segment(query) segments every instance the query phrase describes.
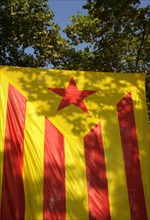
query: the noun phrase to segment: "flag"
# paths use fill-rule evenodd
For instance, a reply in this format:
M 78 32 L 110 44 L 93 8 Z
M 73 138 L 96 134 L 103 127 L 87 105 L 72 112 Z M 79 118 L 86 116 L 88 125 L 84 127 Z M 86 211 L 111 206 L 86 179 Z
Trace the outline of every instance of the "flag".
M 0 73 L 0 220 L 15 220 L 80 220 L 150 220 L 150 166 L 149 131 L 145 97 L 145 76 L 141 74 L 130 74 L 57 70 L 11 67 L 3 66 Z

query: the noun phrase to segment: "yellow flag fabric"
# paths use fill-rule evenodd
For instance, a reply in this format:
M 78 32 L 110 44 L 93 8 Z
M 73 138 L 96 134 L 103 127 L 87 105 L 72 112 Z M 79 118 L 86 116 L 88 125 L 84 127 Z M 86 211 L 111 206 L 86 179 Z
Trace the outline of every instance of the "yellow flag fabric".
M 0 219 L 15 220 L 43 220 L 64 219 L 75 220 L 150 220 L 150 136 L 145 97 L 145 76 L 141 74 L 132 74 L 74 71 L 62 70 L 25 68 L 2 66 L 0 73 Z

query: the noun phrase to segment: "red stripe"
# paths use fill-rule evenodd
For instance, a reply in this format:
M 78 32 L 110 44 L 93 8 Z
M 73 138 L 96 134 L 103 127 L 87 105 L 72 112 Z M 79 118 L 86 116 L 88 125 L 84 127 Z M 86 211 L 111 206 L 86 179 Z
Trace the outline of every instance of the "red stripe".
M 52 219 L 53 220 L 57 219 L 64 220 L 66 217 L 66 213 L 65 186 L 65 164 L 64 143 L 64 138 L 62 134 L 58 131 L 56 127 L 53 126 L 46 118 L 45 125 L 45 140 L 44 161 L 44 214 L 43 212 L 44 216 L 43 215 L 44 220 L 48 220 Z
M 98 124 L 85 136 L 84 141 L 85 150 L 86 170 L 87 174 L 88 190 L 88 195 L 89 215 L 89 220 L 99 220 L 101 219 L 106 220 L 110 220 L 110 210 L 108 194 L 108 186 L 106 173 L 106 169 L 104 153 L 104 149 L 102 139 L 102 133 L 101 126 L 102 125 Z
M 24 144 L 23 146 L 24 138 L 24 124 L 25 116 L 26 100 L 14 87 L 10 85 L 9 87 L 8 98 L 7 108 L 6 131 L 5 137 L 4 156 L 3 176 L 2 187 L 2 196 L 0 216 L 0 220 L 23 220 L 25 212 L 25 204 L 24 191 L 22 175 L 23 157 Z
M 147 220 L 147 215 L 145 201 L 143 188 L 141 172 L 139 155 L 137 138 L 135 120 L 131 93 L 127 93 L 129 94 L 126 96 L 117 104 L 118 114 L 120 129 L 124 159 L 126 176 L 127 180 L 128 192 L 130 208 L 131 215 L 131 219 L 134 220 Z M 143 119 L 138 119 L 141 120 Z

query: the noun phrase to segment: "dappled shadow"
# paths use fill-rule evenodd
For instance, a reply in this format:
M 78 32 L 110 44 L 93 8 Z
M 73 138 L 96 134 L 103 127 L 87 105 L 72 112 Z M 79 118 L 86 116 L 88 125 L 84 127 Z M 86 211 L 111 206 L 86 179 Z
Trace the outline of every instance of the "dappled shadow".
M 10 71 L 8 67 L 8 72 L 6 68 L 6 73 L 9 72 L 9 77 L 15 85 L 18 85 L 18 88 L 21 89 L 29 101 L 36 105 L 38 114 L 46 116 L 50 120 L 59 128 L 62 126 L 62 132 L 66 130 L 67 134 L 69 131 L 74 135 L 79 136 L 79 133 L 84 134 L 88 132 L 90 128 L 96 124 L 102 117 L 105 113 L 105 111 L 110 111 L 115 108 L 116 104 L 129 92 L 133 89 L 134 91 L 137 87 L 137 96 L 139 97 L 136 102 L 141 99 L 146 99 L 143 96 L 143 85 L 140 84 L 140 77 L 135 74 L 135 76 L 131 81 L 129 75 L 130 74 L 119 74 L 92 72 L 67 71 L 57 70 L 33 69 L 28 68 L 24 68 L 20 70 L 14 69 L 12 67 Z M 72 76 L 73 75 L 79 90 L 93 90 L 98 91 L 92 95 L 87 97 L 84 101 L 89 112 L 88 114 L 75 106 L 71 105 L 59 111 L 57 111 L 59 105 L 62 97 L 49 90 L 48 88 L 65 88 L 67 87 Z M 58 124 L 62 123 L 67 124 L 67 129 L 61 125 Z M 17 81 L 14 81 L 14 73 L 17 77 Z M 87 120 L 89 121 L 87 124 Z
M 119 126 L 118 123 L 117 108 L 116 106 L 119 101 L 130 92 L 133 93 L 133 97 L 136 113 L 137 132 L 140 146 L 140 157 L 142 170 L 144 178 L 144 189 L 148 189 L 149 175 L 147 171 L 144 171 L 145 166 L 149 164 L 147 156 L 148 148 L 147 150 L 148 145 L 143 146 L 143 138 L 148 139 L 148 133 L 149 132 L 142 130 L 149 127 L 145 125 L 147 118 L 144 116 L 143 120 L 138 118 L 142 116 L 143 109 L 147 105 L 143 104 L 145 97 L 143 90 L 144 83 L 141 83 L 140 76 L 135 74 L 133 79 L 131 80 L 128 74 L 105 73 L 91 72 L 68 71 L 56 70 L 34 69 L 22 68 L 24 69 L 11 68 L 5 69 L 5 71 L 7 76 L 12 84 L 26 97 L 27 103 L 30 102 L 34 105 L 39 116 L 47 117 L 62 133 L 65 136 L 66 140 L 78 137 L 81 142 L 91 129 L 93 127 L 100 122 L 102 123 L 102 132 L 104 149 L 106 161 L 106 171 L 109 179 L 108 188 L 110 195 L 111 213 L 113 213 L 113 219 L 118 220 L 125 219 L 126 213 L 122 211 L 121 207 L 125 207 L 129 208 L 125 201 L 127 199 L 126 184 L 122 149 Z M 59 111 L 57 111 L 59 105 L 62 98 L 47 88 L 66 88 L 73 75 L 79 90 L 93 90 L 97 92 L 92 95 L 87 97 L 84 101 L 89 112 L 87 113 L 83 111 L 75 105 L 71 105 Z M 67 201 L 72 215 L 77 211 L 79 206 L 75 207 L 76 199 L 74 196 L 68 196 Z M 84 216 L 87 211 L 85 207 L 85 196 L 78 198 L 77 204 L 79 204 Z M 51 199 L 49 204 L 47 207 L 48 210 L 54 208 L 59 199 L 58 193 L 55 200 Z M 50 170 L 54 171 L 58 169 L 65 173 L 65 167 L 56 167 L 55 164 L 47 164 Z M 67 163 L 69 172 L 74 173 L 78 170 L 77 165 L 79 164 L 75 163 L 72 166 Z M 105 166 L 98 161 L 94 162 L 96 163 L 95 166 L 99 167 L 102 172 L 105 170 Z M 94 186 L 95 189 L 103 191 L 103 187 L 96 182 Z M 79 160 L 83 160 L 83 148 L 82 153 L 78 153 Z M 86 176 L 81 173 L 78 178 L 82 181 Z M 38 181 L 33 183 L 34 184 L 42 184 L 43 179 L 39 179 Z M 32 184 L 32 181 L 26 177 L 25 182 Z M 128 155 L 130 160 L 134 160 L 133 155 Z M 70 185 L 74 184 L 74 180 L 70 180 Z M 149 198 L 145 190 L 145 197 Z M 50 178 L 47 173 L 47 182 Z M 106 181 L 105 176 L 102 181 Z M 109 215 L 105 218 L 109 220 Z M 64 202 L 63 197 L 60 201 Z M 77 215 L 72 217 L 74 220 Z M 36 194 L 35 199 L 39 196 Z M 122 219 L 118 218 L 120 215 Z M 13 78 L 17 75 L 16 79 Z M 61 209 L 59 211 L 61 214 Z M 62 210 L 62 215 L 64 214 Z
M 20 175 L 22 171 L 22 166 L 23 152 L 20 151 L 20 144 L 18 140 L 16 142 L 12 139 L 5 138 L 5 145 L 7 148 L 5 147 L 5 153 L 4 153 L 0 151 L 0 158 L 2 159 L 2 155 L 3 157 L 3 161 L 1 160 L 0 163 L 0 167 L 1 169 L 3 164 L 2 181 L 2 191 L 0 205 L 0 219 L 6 219 L 13 220 L 14 218 L 18 220 L 24 219 L 25 207 L 24 193 L 23 180 L 22 175 Z

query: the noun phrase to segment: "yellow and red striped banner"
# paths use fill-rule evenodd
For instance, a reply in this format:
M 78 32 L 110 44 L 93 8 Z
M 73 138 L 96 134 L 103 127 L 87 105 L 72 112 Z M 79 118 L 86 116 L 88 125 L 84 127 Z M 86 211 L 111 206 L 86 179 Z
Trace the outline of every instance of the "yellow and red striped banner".
M 126 74 L 91 72 L 24 68 L 3 66 L 0 73 L 0 220 L 7 220 L 92 220 L 150 220 L 150 141 L 145 96 L 145 77 L 141 74 Z

